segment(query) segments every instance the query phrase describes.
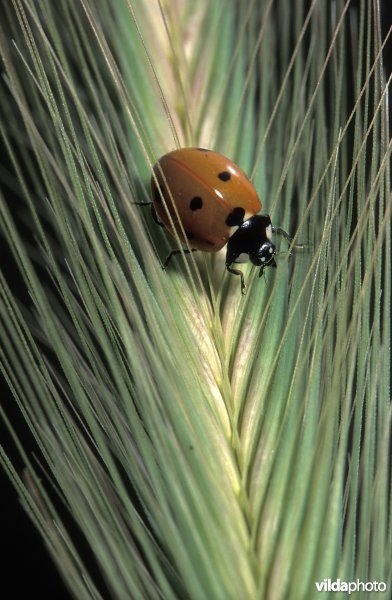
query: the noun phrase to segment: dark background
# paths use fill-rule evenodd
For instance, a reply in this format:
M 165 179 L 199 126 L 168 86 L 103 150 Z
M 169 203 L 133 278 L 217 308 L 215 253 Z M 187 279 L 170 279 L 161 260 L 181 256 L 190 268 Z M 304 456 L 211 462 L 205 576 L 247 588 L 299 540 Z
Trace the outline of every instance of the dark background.
M 24 510 L 5 472 L 0 467 L 0 493 L 1 503 L 0 508 L 1 572 L 1 596 L 6 600 L 21 600 L 25 598 L 32 598 L 60 600 L 67 600 L 71 598 L 51 559 L 39 534 Z M 16 408 L 12 409 L 12 400 L 5 385 L 0 390 L 1 403 L 5 406 L 7 414 L 11 419 L 18 434 L 29 453 L 34 448 L 34 444 L 28 431 Z M 0 442 L 17 466 L 20 475 L 23 467 L 22 463 L 18 462 L 18 457 L 4 423 L 0 419 Z M 3 248 L 1 244 L 0 249 L 0 256 L 4 258 Z

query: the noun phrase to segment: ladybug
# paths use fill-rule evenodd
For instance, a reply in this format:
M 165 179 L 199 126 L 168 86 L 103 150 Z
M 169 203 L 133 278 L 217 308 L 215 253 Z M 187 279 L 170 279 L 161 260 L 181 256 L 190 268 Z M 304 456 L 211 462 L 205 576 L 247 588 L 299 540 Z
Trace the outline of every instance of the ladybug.
M 284 236 L 290 244 L 292 240 L 282 228 L 273 227 L 269 216 L 259 214 L 262 206 L 255 188 L 244 172 L 228 158 L 211 150 L 190 147 L 176 150 L 162 156 L 154 166 L 151 180 L 152 200 L 152 212 L 154 220 L 171 234 L 176 236 L 192 250 L 184 249 L 184 252 L 199 250 L 207 252 L 217 252 L 226 245 L 226 269 L 231 273 L 241 277 L 241 293 L 245 293 L 245 285 L 243 273 L 231 265 L 247 260 L 260 267 L 259 278 L 267 266 L 276 268 L 275 256 L 277 251 L 271 240 L 273 232 Z M 183 251 L 174 249 L 165 260 L 164 269 L 173 255 Z

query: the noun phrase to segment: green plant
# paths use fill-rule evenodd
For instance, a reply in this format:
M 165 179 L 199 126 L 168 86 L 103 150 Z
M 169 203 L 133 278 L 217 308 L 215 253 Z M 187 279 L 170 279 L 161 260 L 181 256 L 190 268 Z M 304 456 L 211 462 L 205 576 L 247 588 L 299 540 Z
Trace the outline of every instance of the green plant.
M 2 447 L 1 461 L 75 598 L 102 597 L 59 514 L 53 488 L 83 533 L 113 598 L 315 598 L 315 582 L 330 579 L 390 581 L 391 547 L 390 426 L 390 344 L 391 244 L 390 144 L 387 113 L 387 83 L 383 74 L 378 4 L 343 2 L 277 2 L 214 1 L 149 3 L 136 0 L 62 2 L 14 0 L 5 7 L 0 26 L 0 45 L 5 71 L 1 132 L 11 167 L 1 173 L 5 191 L 0 198 L 0 225 L 27 293 L 19 303 L 11 281 L 0 275 L 0 365 L 13 397 L 30 428 L 40 453 L 38 463 L 16 442 L 26 468 L 19 474 Z M 182 256 L 167 273 L 158 264 L 172 243 L 133 202 L 149 199 L 149 169 L 158 156 L 178 145 L 207 145 L 230 156 L 249 173 L 272 219 L 312 246 L 310 251 L 297 256 L 281 255 L 277 271 L 262 281 L 247 269 L 248 294 L 242 299 L 237 280 L 225 274 L 221 256 Z M 4 201 L 10 189 L 19 198 L 16 205 Z

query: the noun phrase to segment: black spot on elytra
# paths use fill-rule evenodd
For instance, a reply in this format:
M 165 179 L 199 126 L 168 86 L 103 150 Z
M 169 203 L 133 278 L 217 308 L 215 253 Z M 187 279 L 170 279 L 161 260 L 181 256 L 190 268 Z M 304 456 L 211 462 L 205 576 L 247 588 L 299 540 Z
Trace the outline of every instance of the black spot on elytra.
M 185 235 L 188 240 L 191 240 L 195 238 L 194 234 L 188 231 L 185 231 Z
M 221 181 L 226 182 L 230 180 L 231 178 L 231 174 L 227 171 L 223 171 L 218 174 L 218 177 Z
M 241 207 L 235 207 L 230 213 L 227 217 L 225 223 L 229 226 L 239 226 L 243 224 L 244 214 L 245 216 L 245 210 Z
M 192 197 L 191 203 L 190 201 L 189 207 L 191 211 L 195 211 L 201 209 L 203 205 L 203 201 L 201 197 L 197 196 L 193 198 Z

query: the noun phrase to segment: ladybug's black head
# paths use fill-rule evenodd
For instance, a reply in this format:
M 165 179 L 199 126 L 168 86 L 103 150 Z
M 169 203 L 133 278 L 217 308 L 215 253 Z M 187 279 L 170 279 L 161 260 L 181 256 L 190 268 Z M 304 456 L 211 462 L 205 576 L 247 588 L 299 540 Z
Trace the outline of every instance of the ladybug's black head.
M 275 246 L 272 242 L 268 240 L 269 241 L 264 241 L 260 247 L 257 252 L 257 264 L 263 267 L 270 266 L 276 268 L 276 263 L 274 259 L 276 252 Z

